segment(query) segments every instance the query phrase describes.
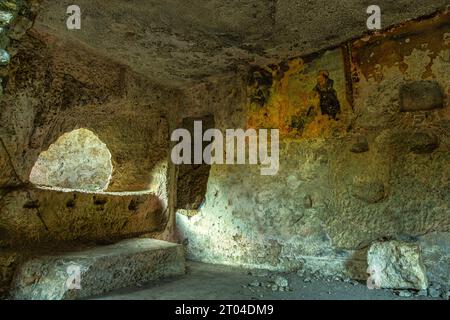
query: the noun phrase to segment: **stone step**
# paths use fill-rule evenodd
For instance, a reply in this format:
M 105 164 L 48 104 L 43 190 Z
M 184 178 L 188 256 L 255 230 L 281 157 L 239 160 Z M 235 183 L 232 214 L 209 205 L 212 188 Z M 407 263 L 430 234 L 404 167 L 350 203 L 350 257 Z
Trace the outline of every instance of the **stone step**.
M 44 256 L 36 258 L 25 263 L 16 272 L 11 289 L 11 298 L 21 300 L 55 300 L 78 299 L 98 295 L 117 289 L 131 287 L 166 277 L 185 274 L 185 259 L 182 245 L 151 239 L 130 239 L 111 245 L 55 256 Z

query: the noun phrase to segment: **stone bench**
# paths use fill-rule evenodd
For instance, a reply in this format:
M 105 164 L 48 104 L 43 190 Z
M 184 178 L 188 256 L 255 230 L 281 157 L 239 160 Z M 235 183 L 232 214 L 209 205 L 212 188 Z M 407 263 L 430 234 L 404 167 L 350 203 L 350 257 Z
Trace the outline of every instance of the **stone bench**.
M 21 300 L 59 300 L 84 298 L 105 293 L 117 289 L 131 287 L 144 283 L 171 276 L 185 274 L 185 259 L 182 245 L 151 239 L 131 239 L 112 245 L 92 248 L 84 251 L 68 253 L 56 256 L 44 256 L 36 258 L 25 263 L 18 269 L 14 278 L 11 289 L 11 298 Z

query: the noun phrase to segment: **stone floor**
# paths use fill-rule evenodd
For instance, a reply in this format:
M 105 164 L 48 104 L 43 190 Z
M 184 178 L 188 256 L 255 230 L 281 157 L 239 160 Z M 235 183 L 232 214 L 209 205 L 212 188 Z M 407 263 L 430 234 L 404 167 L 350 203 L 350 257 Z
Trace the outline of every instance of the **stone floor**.
M 278 275 L 264 271 L 251 271 L 230 267 L 189 262 L 187 275 L 166 279 L 138 287 L 121 290 L 99 297 L 93 298 L 104 300 L 114 299 L 135 300 L 175 300 L 179 299 L 192 300 L 272 300 L 276 299 L 289 300 L 298 300 L 302 299 L 315 300 L 388 300 L 415 299 L 432 299 L 428 297 L 417 296 L 411 297 L 401 297 L 388 290 L 369 290 L 365 283 L 345 282 L 341 280 L 321 279 L 306 279 L 296 274 L 287 274 L 277 279 Z M 271 289 L 275 281 L 282 285 L 283 279 L 288 280 L 290 291 L 282 291 Z

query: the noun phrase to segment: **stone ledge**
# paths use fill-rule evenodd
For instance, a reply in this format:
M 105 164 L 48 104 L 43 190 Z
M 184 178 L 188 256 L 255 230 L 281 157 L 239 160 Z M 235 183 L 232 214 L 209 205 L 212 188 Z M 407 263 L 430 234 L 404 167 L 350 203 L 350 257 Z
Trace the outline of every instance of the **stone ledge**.
M 130 239 L 113 245 L 94 248 L 78 252 L 67 253 L 59 256 L 42 256 L 24 263 L 17 271 L 11 287 L 11 298 L 19 300 L 63 300 L 84 298 L 101 294 L 117 289 L 135 286 L 144 283 L 171 276 L 185 274 L 185 264 L 184 251 L 181 245 L 153 239 Z M 80 283 L 81 289 L 69 289 L 67 284 L 69 277 L 70 268 L 80 270 Z

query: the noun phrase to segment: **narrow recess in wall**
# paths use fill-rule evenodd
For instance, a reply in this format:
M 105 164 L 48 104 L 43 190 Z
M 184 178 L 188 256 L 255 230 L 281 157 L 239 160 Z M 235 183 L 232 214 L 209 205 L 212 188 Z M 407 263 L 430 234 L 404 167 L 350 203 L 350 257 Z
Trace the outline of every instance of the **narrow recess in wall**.
M 205 197 L 210 170 L 210 165 L 205 164 L 183 164 L 178 166 L 177 191 L 177 209 L 196 210 L 200 207 L 203 202 Z M 186 129 L 194 136 L 194 121 L 202 121 L 203 131 L 210 129 L 215 127 L 214 115 L 206 115 L 206 116 L 195 118 L 184 118 L 181 126 Z M 211 142 L 203 142 L 203 150 L 207 145 Z M 192 141 L 192 150 L 194 150 L 194 141 Z M 192 163 L 194 159 L 192 153 Z
M 346 43 L 342 45 L 341 49 L 343 54 L 344 62 L 346 86 L 346 96 L 347 100 L 350 105 L 351 108 L 354 112 L 353 81 L 353 75 L 351 59 L 352 56 L 351 51 L 351 45 L 350 43 Z

